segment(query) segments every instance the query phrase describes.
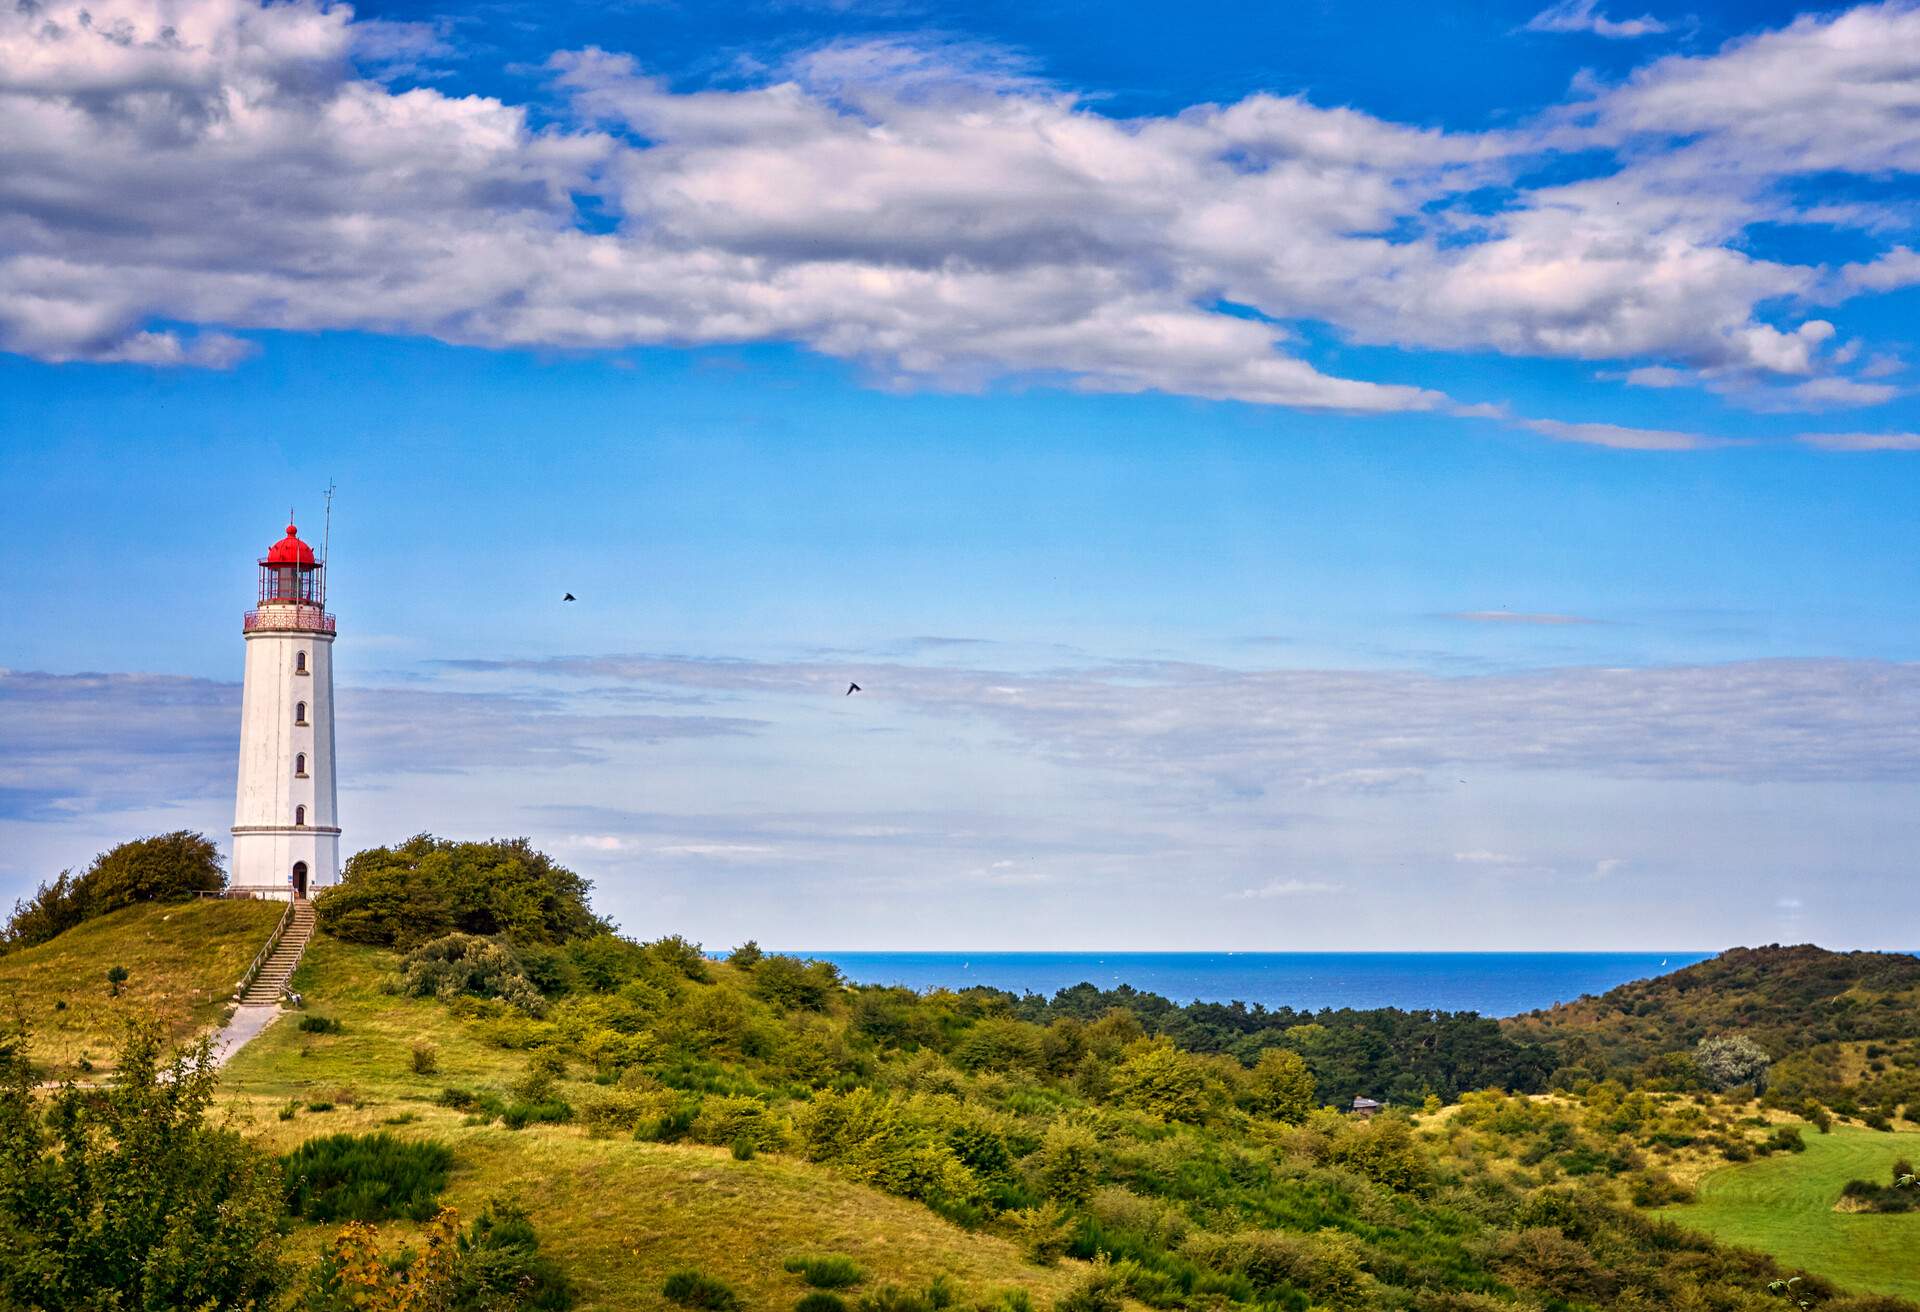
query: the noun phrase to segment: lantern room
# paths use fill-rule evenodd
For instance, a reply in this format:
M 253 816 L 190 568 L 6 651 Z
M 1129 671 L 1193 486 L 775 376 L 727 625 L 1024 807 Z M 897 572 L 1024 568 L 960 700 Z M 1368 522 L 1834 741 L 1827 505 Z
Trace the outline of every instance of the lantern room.
M 260 605 L 300 605 L 325 607 L 324 563 L 317 560 L 313 549 L 298 537 L 296 525 L 289 523 L 285 537 L 274 544 L 260 561 L 259 600 Z

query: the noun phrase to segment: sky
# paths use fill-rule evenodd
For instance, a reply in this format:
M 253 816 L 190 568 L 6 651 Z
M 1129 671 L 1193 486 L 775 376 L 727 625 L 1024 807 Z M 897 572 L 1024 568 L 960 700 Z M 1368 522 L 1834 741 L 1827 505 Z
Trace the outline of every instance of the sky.
M 1701 949 L 1777 941 L 1912 949 L 1920 886 L 1920 5 L 1244 3 L 363 4 L 30 0 L 0 14 L 0 904 L 128 836 L 231 824 L 242 642 L 258 558 L 292 515 L 315 541 L 329 484 L 343 851 L 406 838 L 525 836 L 595 882 L 597 903 L 630 933 L 820 949 Z

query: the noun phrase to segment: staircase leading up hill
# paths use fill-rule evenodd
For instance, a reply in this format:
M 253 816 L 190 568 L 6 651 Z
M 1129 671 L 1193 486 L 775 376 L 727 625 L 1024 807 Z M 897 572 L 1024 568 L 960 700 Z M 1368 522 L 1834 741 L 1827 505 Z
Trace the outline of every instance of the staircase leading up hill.
M 287 981 L 296 967 L 313 932 L 315 920 L 312 902 L 305 900 L 295 900 L 285 929 L 239 999 L 242 1006 L 274 1005 L 279 1002 Z

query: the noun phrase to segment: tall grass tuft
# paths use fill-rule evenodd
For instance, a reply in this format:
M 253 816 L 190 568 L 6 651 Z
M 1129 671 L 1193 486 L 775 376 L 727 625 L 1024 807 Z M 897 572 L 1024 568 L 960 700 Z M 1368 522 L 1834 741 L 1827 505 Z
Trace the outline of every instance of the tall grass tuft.
M 401 1218 L 419 1221 L 430 1220 L 436 1210 L 436 1196 L 445 1188 L 453 1154 L 445 1145 L 429 1140 L 402 1139 L 384 1131 L 366 1135 L 337 1134 L 309 1140 L 282 1159 L 288 1205 L 293 1214 L 317 1221 L 376 1221 Z

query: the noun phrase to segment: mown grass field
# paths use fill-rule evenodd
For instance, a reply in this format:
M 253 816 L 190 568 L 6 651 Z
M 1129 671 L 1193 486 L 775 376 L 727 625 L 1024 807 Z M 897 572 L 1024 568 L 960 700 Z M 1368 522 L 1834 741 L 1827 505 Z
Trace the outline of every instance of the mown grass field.
M 1852 1290 L 1886 1293 L 1920 1301 L 1920 1213 L 1881 1215 L 1836 1212 L 1834 1208 L 1847 1181 L 1858 1178 L 1885 1183 L 1896 1159 L 1920 1157 L 1920 1135 L 1839 1128 L 1824 1136 L 1806 1127 L 1804 1154 L 1783 1154 L 1718 1170 L 1702 1178 L 1695 1203 L 1667 1209 L 1664 1215 L 1725 1242 L 1768 1252 L 1783 1262 L 1821 1274 Z
M 529 1209 L 543 1244 L 581 1288 L 580 1312 L 670 1308 L 660 1291 L 668 1273 L 690 1266 L 728 1281 L 750 1307 L 790 1308 L 805 1287 L 781 1267 L 795 1254 L 838 1253 L 853 1257 L 869 1274 L 869 1282 L 921 1286 L 944 1273 L 971 1294 L 1012 1286 L 1028 1289 L 1041 1307 L 1077 1278 L 1078 1264 L 1036 1267 L 1009 1241 L 955 1227 L 921 1205 L 842 1180 L 825 1169 L 777 1154 L 736 1162 L 724 1148 L 593 1137 L 573 1126 L 534 1126 L 515 1133 L 497 1124 L 476 1126 L 434 1101 L 446 1085 L 502 1090 L 524 1070 L 525 1056 L 483 1043 L 439 1002 L 385 993 L 396 960 L 389 952 L 315 938 L 293 982 L 310 1013 L 340 1021 L 339 1034 L 306 1034 L 291 1013 L 235 1056 L 222 1076 L 222 1102 L 250 1134 L 280 1153 L 317 1134 L 378 1131 L 433 1137 L 454 1149 L 455 1169 L 444 1200 L 472 1217 L 492 1195 L 510 1195 Z M 304 1262 L 323 1250 L 337 1227 L 301 1224 L 294 1235 L 295 1255 Z M 412 1047 L 420 1039 L 435 1044 L 440 1069 L 426 1076 L 413 1072 Z M 381 1227 L 396 1240 L 420 1228 L 404 1222 Z M 585 1089 L 578 1081 L 562 1081 L 562 1096 Z M 306 1110 L 308 1101 L 332 1101 L 331 1111 Z M 288 1121 L 280 1110 L 296 1099 L 303 1104 Z
M 262 946 L 285 909 L 284 904 L 245 900 L 206 899 L 186 902 L 132 906 L 84 923 L 48 942 L 0 957 L 0 1019 L 24 1019 L 32 1032 L 31 1055 L 54 1079 L 81 1071 L 83 1061 L 100 1070 L 110 1065 L 116 1039 L 127 1017 L 137 1014 L 157 1017 L 176 1040 L 188 1039 L 218 1024 L 239 977 Z M 117 964 L 130 971 L 118 997 L 113 996 L 106 972 Z

